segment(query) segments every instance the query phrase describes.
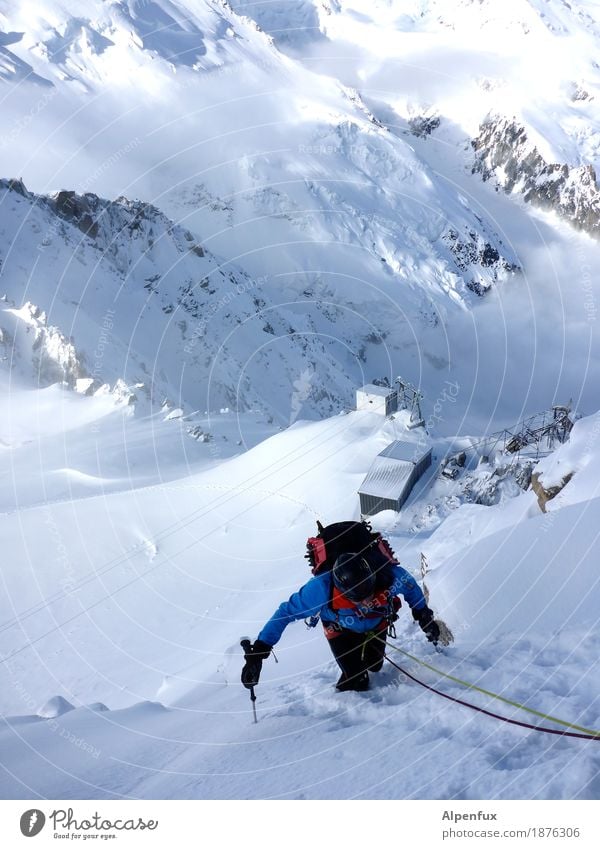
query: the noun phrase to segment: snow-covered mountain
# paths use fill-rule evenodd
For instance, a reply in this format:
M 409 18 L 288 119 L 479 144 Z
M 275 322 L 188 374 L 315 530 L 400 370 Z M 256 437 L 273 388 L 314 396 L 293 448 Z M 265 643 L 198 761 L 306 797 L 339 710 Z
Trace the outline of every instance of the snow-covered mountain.
M 152 411 L 169 401 L 189 412 L 230 406 L 243 411 L 254 407 L 288 424 L 295 379 L 304 371 L 314 371 L 316 361 L 329 373 L 328 391 L 316 397 L 308 388 L 303 399 L 314 413 L 326 414 L 342 407 L 352 387 L 351 376 L 340 371 L 337 360 L 315 332 L 311 318 L 272 304 L 264 280 L 252 280 L 243 270 L 219 259 L 203 248 L 189 231 L 175 224 L 152 205 L 120 198 L 110 203 L 88 193 L 82 197 L 63 190 L 52 197 L 34 196 L 18 181 L 0 182 L 0 256 L 4 303 L 0 321 L 3 333 L 4 366 L 10 368 L 11 378 L 43 386 L 63 381 L 75 388 L 76 380 L 93 379 L 96 388 L 124 378 L 140 402 L 150 401 Z M 262 384 L 268 340 L 279 339 L 278 350 L 269 358 L 270 386 Z M 322 315 L 321 329 L 327 326 L 328 316 Z
M 595 235 L 598 224 L 596 173 L 600 144 L 597 100 L 600 76 L 595 56 L 600 24 L 597 3 L 549 3 L 544 0 L 515 0 L 502 4 L 488 0 L 436 0 L 402 3 L 373 0 L 301 0 L 295 3 L 233 1 L 234 9 L 255 19 L 281 48 L 310 66 L 314 63 L 357 88 L 382 122 L 408 122 L 412 129 L 425 125 L 432 131 L 441 128 L 435 140 L 456 145 L 470 139 L 479 155 L 474 166 L 487 177 L 493 176 L 509 191 L 518 191 L 537 206 L 552 209 Z M 582 203 L 593 208 L 581 212 Z
M 259 404 L 284 423 L 297 414 L 298 386 L 311 382 L 303 415 L 323 415 L 351 405 L 353 385 L 378 377 L 403 375 L 423 387 L 433 406 L 446 378 L 458 380 L 468 398 L 466 430 L 486 430 L 572 396 L 593 410 L 596 340 L 589 334 L 596 307 L 588 270 L 595 267 L 595 243 L 558 223 L 556 217 L 524 207 L 514 193 L 521 189 L 592 232 L 595 227 L 595 80 L 592 7 L 520 1 L 511 4 L 430 2 L 413 4 L 344 2 L 228 4 L 214 0 L 102 3 L 92 0 L 85 9 L 70 0 L 46 0 L 33 11 L 21 4 L 0 4 L 4 65 L 4 128 L 0 140 L 6 177 L 21 177 L 36 195 L 68 191 L 152 204 L 220 262 L 224 272 L 261 282 L 259 296 L 235 298 L 229 319 L 252 332 L 243 342 L 238 328 L 224 354 L 232 360 L 211 380 L 216 405 Z M 539 156 L 547 187 L 538 185 L 538 170 L 503 179 L 501 156 L 472 147 L 493 116 L 523 129 Z M 179 391 L 181 345 L 173 312 L 157 370 L 146 351 L 137 355 L 172 399 L 204 408 L 207 357 L 200 363 L 201 385 Z M 276 392 L 259 392 L 254 379 L 255 354 L 283 364 Z M 78 335 L 53 318 L 48 302 L 29 298 L 65 336 Z M 232 386 L 231 376 L 248 360 L 250 386 Z M 216 339 L 231 330 L 211 321 Z M 571 99 L 576 82 L 590 97 Z M 563 315 L 557 346 L 555 314 Z M 496 183 L 514 191 L 503 198 Z M 462 425 L 453 415 L 448 433 Z M 490 421 L 490 396 L 498 401 Z M 133 378 L 148 382 L 136 367 Z M 15 307 L 25 303 L 16 291 Z
M 188 411 L 230 406 L 241 411 L 256 408 L 286 424 L 301 413 L 327 415 L 350 405 L 355 387 L 376 374 L 390 372 L 390 360 L 406 345 L 406 330 L 397 327 L 397 316 L 390 313 L 391 292 L 356 291 L 349 303 L 326 284 L 304 288 L 282 304 L 279 281 L 268 275 L 254 279 L 233 263 L 213 256 L 187 229 L 175 224 L 151 204 L 121 198 L 109 203 L 90 193 L 81 196 L 63 190 L 50 197 L 32 195 L 20 181 L 0 181 L 0 274 L 5 302 L 3 325 L 4 345 L 13 345 L 5 360 L 14 377 L 25 370 L 43 386 L 63 379 L 73 387 L 77 379 L 92 378 L 97 386 L 123 379 L 155 407 L 169 400 Z M 449 264 L 464 275 L 463 292 L 483 293 L 494 281 L 516 274 L 519 269 L 474 231 L 460 235 L 467 225 L 464 221 L 459 230 L 446 224 L 439 242 L 448 257 L 437 265 L 441 277 Z M 413 310 L 411 321 L 435 328 L 439 320 L 433 297 L 426 313 L 422 294 L 416 299 L 400 290 L 394 292 L 395 311 Z M 261 379 L 267 364 L 271 376 L 267 387 Z M 438 292 L 437 302 L 447 301 L 446 293 Z

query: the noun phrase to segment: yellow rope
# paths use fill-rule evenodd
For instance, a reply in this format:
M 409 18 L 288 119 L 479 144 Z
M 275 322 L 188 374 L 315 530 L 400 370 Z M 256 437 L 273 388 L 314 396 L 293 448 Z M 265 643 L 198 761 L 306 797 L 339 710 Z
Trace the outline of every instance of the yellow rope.
M 444 672 L 412 655 L 402 649 L 390 644 L 388 647 L 402 654 L 416 663 L 432 671 L 441 676 L 470 689 L 486 695 L 534 715 L 572 729 L 580 731 L 595 737 L 600 737 L 600 731 L 591 729 L 559 719 L 551 715 L 529 708 L 522 704 L 470 683 Z

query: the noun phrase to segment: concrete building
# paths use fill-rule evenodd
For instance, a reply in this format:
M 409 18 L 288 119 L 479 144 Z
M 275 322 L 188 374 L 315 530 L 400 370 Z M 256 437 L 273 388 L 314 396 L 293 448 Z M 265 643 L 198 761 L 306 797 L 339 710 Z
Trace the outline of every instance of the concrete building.
M 384 416 L 388 416 L 396 412 L 398 408 L 398 398 L 396 389 L 394 388 L 372 384 L 367 384 L 356 391 L 356 410 L 369 410 Z

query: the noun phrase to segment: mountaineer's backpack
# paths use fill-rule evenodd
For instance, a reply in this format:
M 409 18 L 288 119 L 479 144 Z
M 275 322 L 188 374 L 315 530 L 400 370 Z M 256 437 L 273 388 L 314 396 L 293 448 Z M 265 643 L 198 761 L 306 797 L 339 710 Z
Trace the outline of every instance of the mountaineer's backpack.
M 318 535 L 307 540 L 307 552 L 305 556 L 308 560 L 311 568 L 312 574 L 316 576 L 332 569 L 337 559 L 341 554 L 352 553 L 360 554 L 365 557 L 376 574 L 386 566 L 391 565 L 396 565 L 398 562 L 389 544 L 380 533 L 373 531 L 371 525 L 364 521 L 347 521 L 334 523 L 324 527 L 321 522 L 317 520 Z
M 386 539 L 380 533 L 373 531 L 370 523 L 363 521 L 345 521 L 324 526 L 317 520 L 318 535 L 307 540 L 307 557 L 313 575 L 316 576 L 332 570 L 337 559 L 341 554 L 350 553 L 361 554 L 368 562 L 376 576 L 376 587 L 380 592 L 389 589 L 393 580 L 390 568 L 398 563 L 393 551 Z M 391 621 L 397 618 L 396 613 L 400 606 L 400 598 L 388 598 L 389 616 Z M 314 627 L 318 621 L 318 615 L 305 620 L 308 627 Z M 333 589 L 332 607 L 336 607 L 335 600 L 335 588 Z

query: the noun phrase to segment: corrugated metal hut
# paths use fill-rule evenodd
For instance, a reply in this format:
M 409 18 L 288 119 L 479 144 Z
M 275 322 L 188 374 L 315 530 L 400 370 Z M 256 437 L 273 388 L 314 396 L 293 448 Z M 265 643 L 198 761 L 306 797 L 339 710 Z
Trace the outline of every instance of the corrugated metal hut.
M 430 448 L 425 450 L 414 443 L 397 440 L 388 445 L 375 459 L 359 489 L 360 506 L 362 516 L 370 516 L 387 509 L 399 511 L 407 499 L 413 487 L 432 462 L 432 453 Z

